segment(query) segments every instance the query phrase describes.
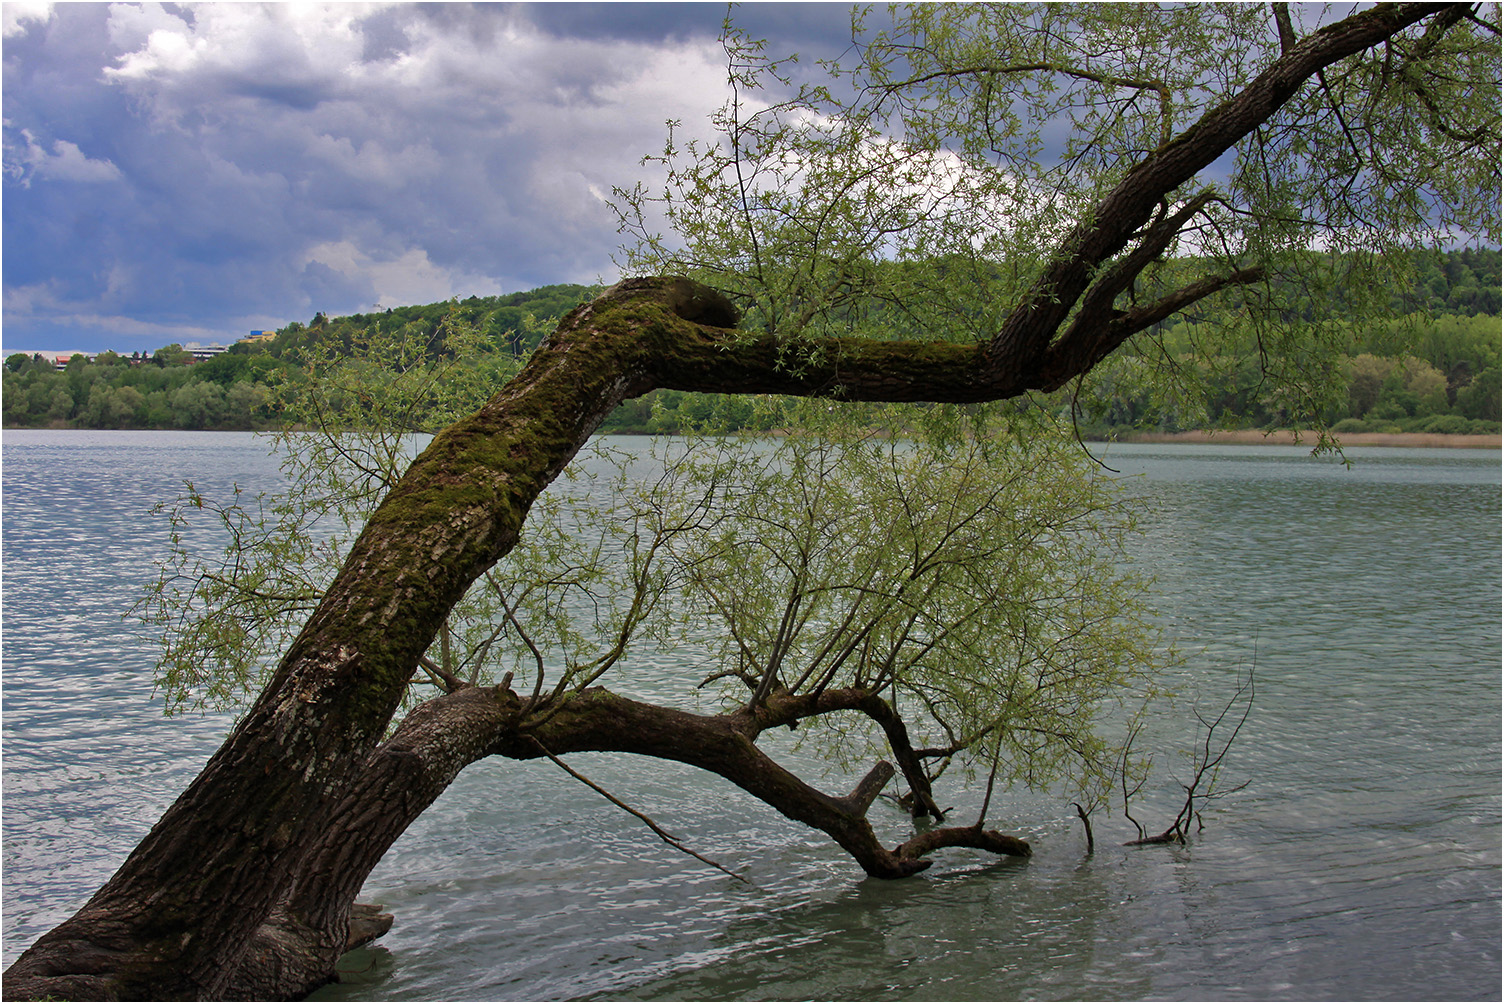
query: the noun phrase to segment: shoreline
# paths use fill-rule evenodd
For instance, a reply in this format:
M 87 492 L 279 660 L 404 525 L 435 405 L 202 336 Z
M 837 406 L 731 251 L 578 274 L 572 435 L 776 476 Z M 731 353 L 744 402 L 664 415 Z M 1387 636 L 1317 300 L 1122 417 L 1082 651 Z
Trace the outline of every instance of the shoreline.
M 1109 438 L 1086 436 L 1083 441 L 1095 443 L 1287 446 L 1297 445 L 1309 448 L 1317 442 L 1317 433 L 1309 429 L 1297 433 L 1287 429 L 1270 431 L 1252 430 L 1193 430 L 1174 433 L 1137 432 L 1126 433 Z M 1504 446 L 1504 436 L 1498 433 L 1473 435 L 1429 433 L 1346 433 L 1334 437 L 1341 447 L 1445 448 L 1498 449 Z M 253 434 L 278 431 L 272 429 L 226 430 L 161 429 L 96 429 L 53 426 L 44 427 L 22 426 L 4 428 L 4 432 L 215 433 Z M 656 434 L 645 429 L 617 428 L 596 435 L 651 436 Z M 764 435 L 775 437 L 783 434 L 781 430 L 768 430 Z M 655 433 L 673 437 L 680 433 Z
M 1297 433 L 1293 430 L 1283 429 L 1269 432 L 1261 430 L 1196 430 L 1173 433 L 1133 433 L 1120 436 L 1111 441 L 1125 443 L 1289 446 L 1293 445 L 1312 446 L 1317 440 L 1317 433 L 1308 430 Z M 1500 449 L 1504 442 L 1500 434 L 1465 435 L 1432 433 L 1347 433 L 1334 436 L 1342 447 L 1370 446 L 1387 447 L 1467 448 Z

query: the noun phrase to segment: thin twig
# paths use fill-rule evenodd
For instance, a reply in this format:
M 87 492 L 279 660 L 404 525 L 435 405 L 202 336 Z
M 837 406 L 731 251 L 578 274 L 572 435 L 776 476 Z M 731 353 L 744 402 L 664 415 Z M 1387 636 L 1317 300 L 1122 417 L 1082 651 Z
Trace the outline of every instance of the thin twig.
M 604 789 L 570 767 L 533 737 L 533 741 L 547 758 L 573 777 L 600 794 L 613 804 L 638 818 L 652 830 L 661 840 L 680 851 L 693 857 L 702 862 L 747 885 L 753 885 L 748 879 L 729 870 L 723 866 L 685 846 L 655 823 L 650 817 L 626 804 Z
M 975 826 L 979 829 L 984 825 L 993 792 L 996 775 L 998 770 L 1000 757 L 999 753 L 1000 743 L 995 741 L 992 766 L 989 774 L 983 803 Z

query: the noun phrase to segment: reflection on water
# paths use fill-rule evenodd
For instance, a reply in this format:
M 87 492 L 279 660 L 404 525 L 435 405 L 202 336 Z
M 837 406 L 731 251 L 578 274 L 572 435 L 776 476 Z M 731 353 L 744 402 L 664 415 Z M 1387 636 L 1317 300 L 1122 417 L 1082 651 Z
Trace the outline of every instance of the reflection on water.
M 637 822 L 546 764 L 489 762 L 473 766 L 391 851 L 365 890 L 398 916 L 380 945 L 345 959 L 350 984 L 325 990 L 325 998 L 561 999 L 1466 998 L 1499 996 L 1500 487 L 1498 451 L 1352 450 L 1353 470 L 1281 447 L 1113 447 L 1107 460 L 1158 505 L 1135 558 L 1156 573 L 1159 605 L 1188 648 L 1207 647 L 1175 683 L 1182 695 L 1219 699 L 1238 667 L 1257 663 L 1259 697 L 1230 769 L 1253 783 L 1208 815 L 1208 829 L 1188 847 L 1122 848 L 1128 825 L 1100 819 L 1097 854 L 1088 857 L 1071 808 L 1041 795 L 1013 794 L 993 821 L 1033 840 L 1037 854 L 1026 862 L 947 852 L 930 872 L 898 884 L 867 880 L 828 842 L 721 782 L 684 767 L 598 754 L 571 761 L 698 850 L 753 880 L 749 888 L 666 847 Z M 96 889 L 218 743 L 226 717 L 160 718 L 150 692 L 149 649 L 120 621 L 164 536 L 142 514 L 187 476 L 209 490 L 273 485 L 277 468 L 251 436 L 207 434 L 6 433 L 4 441 L 4 956 L 7 961 Z M 670 692 L 675 666 L 642 667 L 641 697 Z M 902 840 L 908 820 L 879 808 L 875 822 L 885 839 Z M 961 819 L 980 799 L 954 795 Z

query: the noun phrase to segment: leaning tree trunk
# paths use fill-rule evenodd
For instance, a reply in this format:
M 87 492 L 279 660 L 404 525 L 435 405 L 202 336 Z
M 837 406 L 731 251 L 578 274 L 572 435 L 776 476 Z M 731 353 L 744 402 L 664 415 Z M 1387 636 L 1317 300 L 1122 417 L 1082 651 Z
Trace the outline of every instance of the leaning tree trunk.
M 669 309 L 699 310 L 696 292 L 683 283 L 658 283 L 609 295 L 576 311 L 512 381 L 477 413 L 438 435 L 372 516 L 319 607 L 292 645 L 268 686 L 189 789 L 176 801 L 108 883 L 76 915 L 40 939 L 6 971 L 6 996 L 212 998 L 225 997 L 247 944 L 303 873 L 395 711 L 415 667 L 450 610 L 472 582 L 513 546 L 529 506 L 619 402 L 646 389 L 644 337 L 663 324 L 686 324 Z
M 301 996 L 332 980 L 336 962 L 345 952 L 385 933 L 393 919 L 371 907 L 358 908 L 354 901 L 361 885 L 389 848 L 447 787 L 465 766 L 490 754 L 499 737 L 516 731 L 521 705 L 516 696 L 502 689 L 471 687 L 427 701 L 408 714 L 392 736 L 369 756 L 356 779 L 341 794 L 327 827 L 311 850 L 300 873 L 269 918 L 261 924 L 223 993 L 230 999 L 275 999 Z
M 1152 220 L 1158 204 L 1269 117 L 1314 73 L 1439 11 L 1452 22 L 1467 15 L 1467 4 L 1384 4 L 1356 14 L 1295 44 L 1247 87 L 1134 167 L 1046 261 L 1040 279 L 988 344 L 975 346 L 830 340 L 808 364 L 790 371 L 775 344 L 727 336 L 736 314 L 721 296 L 683 280 L 629 280 L 567 316 L 520 374 L 477 413 L 438 435 L 371 518 L 343 567 L 262 694 L 202 772 L 110 879 L 74 916 L 38 940 L 5 973 L 6 998 L 222 998 L 234 995 L 286 996 L 307 989 L 307 975 L 272 943 L 318 945 L 311 953 L 323 959 L 349 940 L 347 881 L 337 879 L 324 891 L 322 868 L 339 866 L 325 837 L 348 826 L 358 788 L 412 673 L 451 608 L 475 579 L 511 549 L 531 503 L 618 403 L 655 387 L 720 392 L 827 394 L 865 400 L 967 402 L 1007 398 L 1035 388 L 1052 389 L 1085 372 L 1130 336 L 1220 288 L 1257 280 L 1256 268 L 1208 276 L 1152 303 L 1119 309 L 1116 302 L 1142 268 L 1171 246 L 1190 209 Z M 833 825 L 865 794 L 865 787 L 843 804 L 794 808 Z M 859 828 L 846 827 L 841 844 L 881 865 Z M 253 978 L 254 945 L 268 962 Z M 971 838 L 954 827 L 946 840 Z

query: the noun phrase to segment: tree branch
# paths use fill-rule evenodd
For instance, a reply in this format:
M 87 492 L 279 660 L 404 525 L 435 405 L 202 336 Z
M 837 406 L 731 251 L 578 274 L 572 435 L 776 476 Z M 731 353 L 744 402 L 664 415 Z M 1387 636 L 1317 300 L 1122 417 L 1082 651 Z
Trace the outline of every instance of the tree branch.
M 1034 371 L 1050 340 L 1092 280 L 1094 268 L 1122 250 L 1135 232 L 1148 221 L 1156 205 L 1268 119 L 1316 72 L 1449 7 L 1445 4 L 1381 4 L 1321 29 L 1301 40 L 1254 79 L 1243 91 L 1204 114 L 1198 121 L 1129 170 L 1122 180 L 1072 229 L 1024 299 L 1001 326 L 987 348 L 988 368 L 998 372 Z M 1050 382 L 1057 388 L 1074 375 L 1055 371 Z
M 889 850 L 879 843 L 865 814 L 893 770 L 890 764 L 877 764 L 847 797 L 835 797 L 816 790 L 771 759 L 751 739 L 769 724 L 787 718 L 762 708 L 709 717 L 641 703 L 593 687 L 570 698 L 532 736 L 502 737 L 491 752 L 517 759 L 533 759 L 542 755 L 534 736 L 553 752 L 608 751 L 633 753 L 689 764 L 718 774 L 792 819 L 827 833 L 873 877 L 900 878 L 925 869 L 932 863 L 916 853 Z M 968 836 L 934 846 L 1010 847 L 1002 853 L 1016 853 L 1021 841 Z
M 1124 311 L 1116 310 L 1094 330 L 1072 325 L 1072 336 L 1051 347 L 1041 368 L 1046 375 L 1041 382 L 1045 390 L 1054 390 L 1091 369 L 1133 335 L 1186 308 L 1192 304 L 1225 288 L 1251 284 L 1262 280 L 1266 274 L 1263 268 L 1249 268 L 1218 276 L 1209 276 L 1165 296 L 1151 304 Z
M 1287 54 L 1296 45 L 1296 37 L 1290 15 L 1288 3 L 1278 2 L 1271 4 L 1277 28 L 1282 54 Z
M 442 667 L 435 663 L 425 655 L 419 659 L 419 665 L 433 680 L 442 689 L 449 693 L 453 693 L 470 686 L 468 682 L 447 671 Z

